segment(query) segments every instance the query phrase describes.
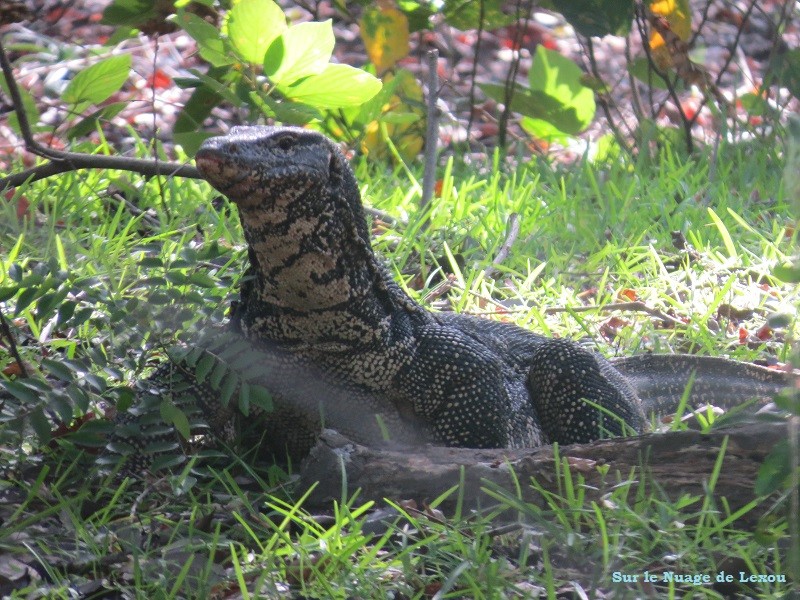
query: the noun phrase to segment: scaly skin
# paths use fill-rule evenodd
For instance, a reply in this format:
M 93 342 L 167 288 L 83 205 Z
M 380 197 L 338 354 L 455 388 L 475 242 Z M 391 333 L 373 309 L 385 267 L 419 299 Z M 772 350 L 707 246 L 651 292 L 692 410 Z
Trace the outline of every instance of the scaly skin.
M 304 457 L 323 426 L 333 428 L 357 442 L 373 445 L 387 438 L 406 443 L 428 442 L 473 448 L 520 447 L 587 442 L 606 436 L 644 432 L 647 412 L 674 410 L 693 371 L 696 376 L 692 401 L 729 406 L 751 397 L 770 398 L 785 384 L 780 373 L 723 359 L 683 356 L 639 356 L 610 362 L 570 341 L 543 337 L 514 325 L 455 314 L 437 314 L 425 310 L 404 293 L 373 254 L 356 179 L 340 150 L 320 133 L 292 127 L 236 127 L 227 135 L 206 140 L 195 159 L 204 178 L 238 206 L 251 261 L 232 328 L 250 343 L 245 352 L 251 364 L 261 365 L 257 381 L 274 393 L 275 411 L 251 417 L 271 451 Z M 215 401 L 219 391 L 199 382 L 183 394 L 183 409 L 219 436 L 228 431 L 236 411 Z M 166 391 L 175 374 L 167 368 L 155 377 Z M 136 440 L 136 423 L 132 434 L 121 438 L 132 443 L 135 457 L 144 443 Z M 147 439 L 158 440 L 162 427 L 156 421 L 140 430 L 156 432 Z M 254 362 L 251 352 L 261 353 Z
M 445 444 L 478 448 L 537 446 L 546 443 L 588 441 L 625 431 L 619 420 L 602 415 L 582 401 L 584 397 L 618 415 L 630 431 L 641 432 L 645 421 L 640 402 L 626 380 L 603 359 L 571 342 L 542 337 L 517 327 L 460 315 L 434 314 L 417 305 L 392 280 L 373 253 L 356 181 L 350 168 L 337 146 L 319 133 L 296 128 L 234 128 L 229 135 L 206 141 L 195 158 L 204 177 L 237 205 L 249 249 L 251 278 L 243 289 L 238 321 L 245 338 L 277 355 L 302 374 L 307 370 L 338 387 L 349 400 L 341 420 L 328 417 L 325 424 L 366 443 L 379 438 L 379 432 L 365 422 L 356 431 L 349 422 L 353 414 L 380 414 L 394 439 L 405 439 L 411 430 L 419 438 Z M 304 444 L 288 444 L 293 451 L 308 442 L 307 424 L 298 428 L 297 414 L 314 415 L 317 398 L 298 398 L 277 402 L 288 416 L 269 419 L 282 432 L 297 430 Z M 325 412 L 330 414 L 332 402 L 325 402 Z

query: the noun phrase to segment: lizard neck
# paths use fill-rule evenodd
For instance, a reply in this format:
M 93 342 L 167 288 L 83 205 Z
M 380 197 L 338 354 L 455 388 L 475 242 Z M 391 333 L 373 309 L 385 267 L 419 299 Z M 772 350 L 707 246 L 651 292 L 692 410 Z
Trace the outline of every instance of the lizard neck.
M 390 334 L 392 315 L 413 302 L 395 286 L 390 289 L 389 278 L 373 253 L 360 203 L 355 205 L 348 199 L 359 194 L 354 182 L 344 190 L 343 182 L 332 181 L 328 187 L 304 190 L 301 198 L 282 198 L 266 210 L 263 204 L 254 209 L 240 204 L 240 215 L 249 250 L 250 263 L 249 278 L 242 286 L 242 304 L 246 307 L 241 320 L 243 333 L 249 338 L 268 343 L 275 343 L 301 351 L 304 347 L 326 352 L 346 351 L 382 342 Z

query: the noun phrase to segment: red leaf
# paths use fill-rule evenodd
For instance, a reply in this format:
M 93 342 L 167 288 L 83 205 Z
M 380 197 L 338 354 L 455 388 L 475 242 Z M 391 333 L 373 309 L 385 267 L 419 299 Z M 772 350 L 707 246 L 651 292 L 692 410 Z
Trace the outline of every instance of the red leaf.
M 765 324 L 756 331 L 755 335 L 759 340 L 763 341 L 767 341 L 773 337 L 773 330 L 769 326 Z
M 171 87 L 172 81 L 171 77 L 169 76 L 160 69 L 156 69 L 156 71 L 148 77 L 147 82 L 147 88 L 153 87 L 157 89 L 165 89 Z

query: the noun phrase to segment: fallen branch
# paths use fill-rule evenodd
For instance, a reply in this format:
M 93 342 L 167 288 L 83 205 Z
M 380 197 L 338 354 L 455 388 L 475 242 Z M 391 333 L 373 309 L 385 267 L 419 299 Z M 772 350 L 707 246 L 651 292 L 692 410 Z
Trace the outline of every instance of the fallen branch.
M 463 469 L 465 506 L 477 507 L 497 503 L 485 491 L 487 484 L 513 491 L 515 478 L 522 483 L 522 500 L 544 506 L 544 501 L 528 483 L 532 477 L 546 489 L 559 494 L 553 446 L 511 450 L 481 450 L 430 446 L 398 449 L 370 448 L 356 444 L 334 431 L 326 430 L 302 466 L 300 484 L 304 490 L 319 481 L 308 501 L 313 505 L 325 505 L 341 498 L 342 480 L 344 476 L 348 495 L 360 488 L 362 500 L 407 499 L 430 501 L 459 483 Z M 632 497 L 639 486 L 649 486 L 655 481 L 673 501 L 684 493 L 703 495 L 712 477 L 722 446 L 727 443 L 718 479 L 714 488 L 714 498 L 726 497 L 733 512 L 754 499 L 753 486 L 759 467 L 778 441 L 786 438 L 786 426 L 781 423 L 755 423 L 725 430 L 715 430 L 705 434 L 695 431 L 672 432 L 600 441 L 590 444 L 563 446 L 557 452 L 568 462 L 574 483 L 579 473 L 584 479 L 587 500 L 598 500 L 612 486 L 634 474 Z M 440 507 L 446 511 L 453 510 L 458 494 L 452 494 Z M 765 510 L 760 507 L 742 517 L 749 522 Z M 605 477 L 600 473 L 602 464 L 610 467 Z
M 616 310 L 638 312 L 643 312 L 667 322 L 684 326 L 684 322 L 657 309 L 650 307 L 642 301 L 632 301 L 628 302 L 613 303 L 602 305 L 595 305 L 571 307 L 550 307 L 543 310 L 547 314 L 553 314 L 563 312 L 586 312 L 590 311 L 607 312 Z

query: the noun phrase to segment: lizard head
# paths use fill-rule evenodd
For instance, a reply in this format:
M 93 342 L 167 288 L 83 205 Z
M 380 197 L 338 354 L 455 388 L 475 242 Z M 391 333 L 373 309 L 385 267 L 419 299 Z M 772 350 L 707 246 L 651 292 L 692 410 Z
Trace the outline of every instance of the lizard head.
M 215 188 L 244 209 L 263 209 L 279 204 L 289 203 L 310 190 L 318 190 L 327 186 L 331 177 L 335 176 L 337 167 L 344 159 L 333 143 L 319 133 L 297 127 L 281 127 L 254 126 L 250 127 L 234 127 L 227 135 L 208 139 L 202 145 L 195 157 L 196 164 L 204 178 Z

